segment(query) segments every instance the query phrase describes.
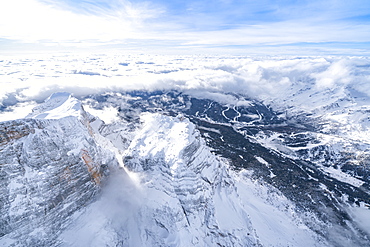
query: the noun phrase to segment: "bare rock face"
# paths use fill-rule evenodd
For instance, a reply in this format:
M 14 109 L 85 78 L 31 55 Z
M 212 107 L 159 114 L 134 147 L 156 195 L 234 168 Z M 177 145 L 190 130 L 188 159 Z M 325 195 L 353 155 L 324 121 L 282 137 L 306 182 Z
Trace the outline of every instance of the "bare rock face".
M 84 114 L 69 115 L 67 111 L 59 111 L 56 119 L 47 119 L 41 118 L 16 120 L 0 123 L 0 238 L 0 246 L 51 246 L 56 244 L 56 237 L 64 228 L 69 216 L 89 203 L 100 190 L 101 185 L 108 172 L 107 164 L 117 165 L 114 155 L 98 146 L 91 131 L 87 126 L 89 122 L 81 106 L 71 104 L 75 99 L 63 94 L 63 98 L 58 95 L 46 102 L 49 113 L 53 111 L 52 101 L 57 99 L 60 104 L 55 107 L 60 109 L 68 104 L 73 110 Z M 37 116 L 46 115 L 39 111 Z
M 15 121 L 3 122 L 1 123 L 0 142 L 0 146 L 3 146 L 15 141 L 20 138 L 24 137 L 30 133 L 34 133 L 35 131 L 30 124 L 29 121 L 25 120 L 26 121 Z

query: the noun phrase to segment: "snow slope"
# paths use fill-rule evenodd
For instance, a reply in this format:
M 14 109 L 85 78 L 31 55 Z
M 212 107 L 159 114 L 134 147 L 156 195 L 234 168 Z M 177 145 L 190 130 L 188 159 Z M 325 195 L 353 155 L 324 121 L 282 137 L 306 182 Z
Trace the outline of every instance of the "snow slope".
M 218 246 L 329 246 L 322 237 L 318 236 L 303 223 L 293 204 L 277 191 L 260 181 L 253 181 L 247 172 L 233 172 L 228 166 L 228 162 L 214 155 L 192 123 L 181 115 L 174 117 L 157 114 L 144 113 L 141 117 L 143 125 L 136 133 L 129 147 L 124 153 L 124 164 L 130 175 L 114 174 L 99 200 L 87 208 L 84 213 L 75 215 L 73 223 L 60 237 L 66 246 Z
M 59 92 L 53 94 L 46 99 L 44 103 L 38 106 L 33 109 L 31 114 L 30 114 L 25 118 L 48 119 L 58 119 L 69 116 L 77 117 L 77 118 L 81 117 L 82 112 L 81 103 L 69 93 L 63 92 Z

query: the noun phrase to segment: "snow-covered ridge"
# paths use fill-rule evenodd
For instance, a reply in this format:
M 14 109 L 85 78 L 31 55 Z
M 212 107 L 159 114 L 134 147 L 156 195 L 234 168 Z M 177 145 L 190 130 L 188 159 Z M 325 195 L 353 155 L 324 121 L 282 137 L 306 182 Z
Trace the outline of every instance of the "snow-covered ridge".
M 303 246 L 326 246 L 326 242 L 310 230 L 296 212 L 292 203 L 272 188 L 251 180 L 247 173 L 236 173 L 231 170 L 227 161 L 214 155 L 192 123 L 182 115 L 172 117 L 156 113 L 145 113 L 141 116 L 142 126 L 136 132 L 130 145 L 123 154 L 125 166 L 136 179 L 129 181 L 123 177 L 118 177 L 109 185 L 101 200 L 89 207 L 86 214 L 77 217 L 71 228 L 61 235 L 65 242 L 64 246 L 86 246 L 107 244 L 106 239 L 110 239 L 110 244 L 117 245 L 121 241 L 130 246 L 277 246 Z M 119 219 L 112 219 L 111 211 L 115 215 L 120 215 Z M 102 212 L 100 208 L 108 208 L 110 212 Z M 85 233 L 88 239 L 80 238 Z M 91 220 L 97 215 L 99 220 Z M 273 195 L 276 201 L 270 201 Z M 274 216 L 270 215 L 270 211 L 274 211 Z M 264 229 L 268 223 L 269 230 Z
M 34 108 L 30 114 L 25 118 L 48 119 L 58 119 L 69 116 L 80 117 L 82 112 L 81 102 L 74 97 L 70 93 L 62 92 L 57 92 L 59 93 L 54 93 L 46 99 L 44 103 Z

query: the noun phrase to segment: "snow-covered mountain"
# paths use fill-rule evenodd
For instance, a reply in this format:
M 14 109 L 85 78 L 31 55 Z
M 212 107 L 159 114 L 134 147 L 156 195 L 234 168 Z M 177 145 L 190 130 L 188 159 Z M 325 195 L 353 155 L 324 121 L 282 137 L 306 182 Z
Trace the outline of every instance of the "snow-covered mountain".
M 174 91 L 132 91 L 128 92 L 90 95 L 79 100 L 66 93 L 55 93 L 25 118 L 0 123 L 1 224 L 0 241 L 1 246 L 366 246 L 370 244 L 369 220 L 369 144 L 362 135 L 347 137 L 346 124 L 334 125 L 329 120 L 338 114 L 339 108 L 321 108 L 310 115 L 305 111 L 275 109 L 260 101 L 235 94 L 229 96 L 238 99 L 234 105 Z M 365 121 L 366 108 L 342 108 L 348 120 L 360 116 Z M 114 121 L 105 122 L 87 112 L 84 108 L 96 114 L 112 109 L 117 111 Z M 350 130 L 367 134 L 366 123 L 360 130 L 352 124 Z
M 369 176 L 367 158 L 369 154 L 369 147 L 367 143 L 334 131 L 339 126 L 333 123 L 330 130 L 328 120 L 318 114 L 314 116 L 303 111 L 296 114 L 295 118 L 285 112 L 277 111 L 258 101 L 237 96 L 242 104 L 223 104 L 213 100 L 196 98 L 180 92 L 163 92 L 159 91 L 150 93 L 144 92 L 133 92 L 126 94 L 108 94 L 103 96 L 91 97 L 85 101 L 93 106 L 105 107 L 112 106 L 117 107 L 120 118 L 133 122 L 138 121 L 141 112 L 159 113 L 171 116 L 176 116 L 180 113 L 183 118 L 188 118 L 198 129 L 206 143 L 218 157 L 226 158 L 229 165 L 229 170 L 250 172 L 249 178 L 254 181 L 261 181 L 283 195 L 292 202 L 307 227 L 325 238 L 334 246 L 349 245 L 362 245 L 368 241 L 367 223 L 364 219 L 368 219 L 369 191 Z
M 0 142 L 1 202 L 1 231 L 0 246 L 50 246 L 55 245 L 58 236 L 69 222 L 72 214 L 84 208 L 96 198 L 109 173 L 109 170 L 119 166 L 112 151 L 101 148 L 95 140 L 88 114 L 83 110 L 79 101 L 65 93 L 55 93 L 45 103 L 36 108 L 29 118 L 5 122 L 1 122 Z

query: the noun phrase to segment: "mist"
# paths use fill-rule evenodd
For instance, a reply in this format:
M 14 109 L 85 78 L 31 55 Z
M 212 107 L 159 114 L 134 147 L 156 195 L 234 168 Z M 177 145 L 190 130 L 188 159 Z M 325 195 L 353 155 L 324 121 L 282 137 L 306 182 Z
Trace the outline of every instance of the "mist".
M 74 218 L 68 229 L 59 237 L 62 241 L 62 246 L 77 246 L 81 247 L 102 246 L 108 241 L 118 244 L 124 239 L 127 239 L 127 243 L 131 246 L 138 246 L 142 245 L 140 235 L 140 226 L 138 225 L 141 221 L 139 213 L 140 206 L 144 203 L 145 197 L 145 192 L 139 183 L 135 182 L 123 169 L 118 169 L 113 172 L 102 188 L 100 195 L 97 200 L 88 206 L 87 208 L 75 213 Z

